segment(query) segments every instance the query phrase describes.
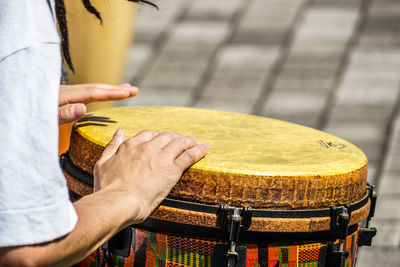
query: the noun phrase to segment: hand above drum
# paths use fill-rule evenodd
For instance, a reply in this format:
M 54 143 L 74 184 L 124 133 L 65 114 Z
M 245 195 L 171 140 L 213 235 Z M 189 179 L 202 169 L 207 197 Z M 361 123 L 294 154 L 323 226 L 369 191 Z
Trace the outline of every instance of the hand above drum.
M 120 100 L 137 95 L 138 91 L 138 87 L 133 87 L 129 84 L 114 85 L 106 84 L 99 84 L 94 84 L 60 85 L 59 104 L 58 110 L 59 124 L 71 122 L 76 120 L 86 112 L 86 108 L 85 104 L 96 101 Z
M 126 139 L 122 130 L 117 130 L 109 144 L 106 147 L 101 157 L 94 167 L 94 183 L 95 191 L 116 192 L 120 193 L 122 198 L 126 198 L 126 204 L 133 208 L 130 220 L 131 224 L 139 223 L 146 219 L 168 194 L 187 168 L 205 156 L 209 149 L 209 143 L 198 144 L 195 137 L 166 132 L 160 133 L 148 131 L 143 131 L 131 138 Z

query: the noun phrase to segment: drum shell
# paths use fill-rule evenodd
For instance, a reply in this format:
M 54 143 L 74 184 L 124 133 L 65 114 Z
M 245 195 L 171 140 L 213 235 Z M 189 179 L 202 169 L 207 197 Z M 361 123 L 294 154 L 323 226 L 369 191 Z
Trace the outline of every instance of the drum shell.
M 132 239 L 132 243 L 129 257 L 123 257 L 115 255 L 109 255 L 114 266 L 175 267 L 220 267 L 225 266 L 225 256 L 229 247 L 226 241 L 211 239 L 206 239 L 168 234 L 157 233 L 139 229 L 134 229 Z M 329 250 L 331 246 L 336 246 L 338 242 L 332 241 L 291 243 L 271 244 L 267 240 L 257 243 L 238 244 L 241 248 L 246 247 L 245 252 L 239 253 L 242 262 L 246 263 L 240 267 L 269 266 L 288 266 L 292 267 L 299 266 L 325 267 Z M 346 260 L 345 266 L 350 267 L 354 267 L 356 261 L 358 232 L 356 231 L 346 237 L 345 250 L 350 254 Z M 102 252 L 99 251 L 94 253 L 83 261 L 76 265 L 80 267 L 89 267 L 96 263 L 96 253 L 100 253 L 97 262 L 101 257 Z

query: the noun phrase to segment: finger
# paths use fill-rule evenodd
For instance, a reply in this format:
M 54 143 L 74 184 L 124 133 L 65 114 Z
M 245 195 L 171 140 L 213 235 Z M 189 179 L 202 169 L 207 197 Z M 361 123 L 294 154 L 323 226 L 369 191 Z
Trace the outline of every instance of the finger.
M 162 149 L 168 145 L 174 138 L 178 137 L 182 137 L 182 135 L 175 133 L 167 132 L 163 132 L 158 135 L 154 137 L 151 141 L 152 145 L 154 145 L 154 147 L 158 147 L 158 148 Z
M 150 141 L 151 140 L 160 133 L 151 131 L 147 130 L 144 130 L 146 131 L 142 131 L 134 136 L 128 139 L 127 142 L 129 145 L 133 146 Z
M 103 162 L 106 161 L 114 155 L 118 150 L 118 149 L 120 146 L 125 140 L 125 135 L 121 129 L 118 129 L 114 134 L 112 140 L 108 143 L 103 152 L 101 158 L 100 156 L 99 162 Z
M 205 156 L 209 150 L 210 146 L 208 143 L 202 143 L 184 151 L 184 152 L 175 159 L 175 163 L 183 170 L 185 170 Z
M 59 100 L 59 105 L 69 104 L 74 103 L 87 103 L 95 101 L 119 100 L 134 96 L 138 93 L 138 87 L 133 87 L 127 84 L 119 85 L 107 85 L 99 84 L 95 86 L 84 85 L 64 86 L 60 87 Z
M 119 85 L 100 83 L 82 83 L 84 84 L 66 85 L 60 85 L 60 89 L 61 91 L 74 89 L 78 88 L 79 89 L 91 87 L 95 88 L 104 89 L 113 89 L 124 88 L 128 88 L 135 87 L 128 83 L 119 84 Z
M 180 136 L 182 137 L 177 137 L 175 138 L 168 144 L 164 147 L 164 154 L 171 155 L 174 159 L 178 157 L 180 155 L 186 150 L 191 148 L 197 145 L 197 140 L 195 137 L 191 136 L 187 137 L 188 136 Z
M 122 87 L 129 88 L 127 87 L 132 87 L 132 85 L 128 83 L 124 83 L 119 85 L 121 87 Z
M 76 120 L 85 114 L 86 110 L 86 106 L 83 104 L 69 104 L 61 106 L 58 109 L 58 114 L 59 124 L 61 124 L 75 121 Z
M 70 85 L 73 87 L 80 87 L 78 88 L 87 87 L 94 87 L 102 89 L 112 89 L 118 87 L 132 87 L 132 85 L 128 83 L 125 83 L 117 85 L 113 84 L 97 83 L 83 83 L 85 84 L 80 84 Z

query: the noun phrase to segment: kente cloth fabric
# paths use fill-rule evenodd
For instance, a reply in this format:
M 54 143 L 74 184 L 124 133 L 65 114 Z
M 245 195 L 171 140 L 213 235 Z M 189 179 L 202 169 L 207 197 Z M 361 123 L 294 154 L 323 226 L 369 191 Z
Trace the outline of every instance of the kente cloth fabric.
M 127 258 L 115 255 L 107 255 L 107 262 L 105 266 L 111 267 L 112 266 L 125 267 L 129 266 L 138 267 L 220 267 L 225 266 L 225 256 L 228 249 L 227 243 L 223 241 L 199 239 L 195 238 L 171 235 L 161 234 L 135 229 L 130 254 Z M 258 244 L 241 244 L 247 246 L 247 251 L 245 255 L 238 255 L 245 258 L 245 267 L 325 267 L 328 248 L 328 244 L 319 243 L 274 245 L 270 245 L 266 243 Z M 346 260 L 345 267 L 355 267 L 355 263 L 357 250 L 358 231 L 347 237 L 345 244 L 345 250 L 350 254 Z M 80 267 L 92 267 L 99 266 L 99 261 L 103 255 L 100 251 L 92 255 L 77 265 Z

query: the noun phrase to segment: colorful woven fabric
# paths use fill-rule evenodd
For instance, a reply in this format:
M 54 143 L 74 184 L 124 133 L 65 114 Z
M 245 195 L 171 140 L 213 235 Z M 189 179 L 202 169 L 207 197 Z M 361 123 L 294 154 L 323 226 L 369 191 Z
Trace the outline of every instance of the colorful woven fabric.
M 123 267 L 127 266 L 140 267 L 222 267 L 224 263 L 224 258 L 228 248 L 226 242 L 215 240 L 209 240 L 187 237 L 154 233 L 137 229 L 133 233 L 133 243 L 131 249 L 130 256 L 127 258 L 106 254 L 104 256 L 102 252 L 95 253 L 77 265 L 80 267 L 93 267 L 98 265 L 101 258 L 106 258 L 106 267 Z M 246 260 L 246 267 L 325 267 L 326 252 L 328 244 L 316 243 L 293 245 L 246 244 L 247 250 L 245 254 Z M 347 237 L 345 245 L 346 250 L 350 255 L 346 260 L 345 267 L 355 267 L 358 233 L 357 232 Z

